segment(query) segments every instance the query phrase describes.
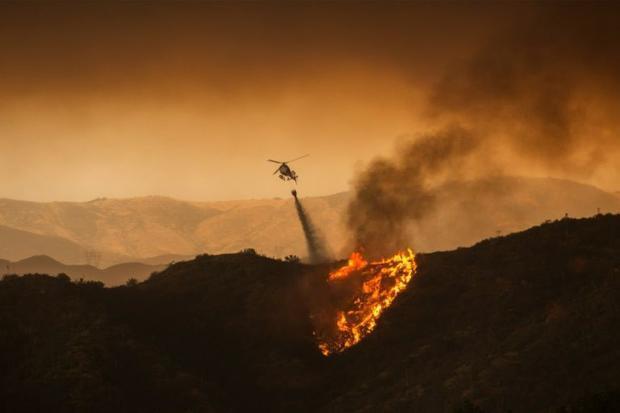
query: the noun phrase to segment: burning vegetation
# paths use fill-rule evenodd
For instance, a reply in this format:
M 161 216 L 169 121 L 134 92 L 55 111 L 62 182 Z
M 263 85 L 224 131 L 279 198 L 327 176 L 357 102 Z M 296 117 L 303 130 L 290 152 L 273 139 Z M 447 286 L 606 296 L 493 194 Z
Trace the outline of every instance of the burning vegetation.
M 416 271 L 415 255 L 410 248 L 405 252 L 399 252 L 391 257 L 377 260 L 365 258 L 361 252 L 352 252 L 347 264 L 329 273 L 327 280 L 327 294 L 316 295 L 324 298 L 323 302 L 314 304 L 313 318 L 318 346 L 323 355 L 327 356 L 333 353 L 341 352 L 358 343 L 376 327 L 377 321 L 385 309 L 389 307 L 398 294 L 406 287 Z M 327 262 L 325 249 L 308 215 L 297 196 L 297 190 L 292 190 L 298 215 L 305 237 L 311 263 Z M 322 283 L 321 288 L 326 286 Z
M 319 317 L 323 320 L 322 327 L 316 333 L 319 348 L 325 356 L 343 351 L 359 342 L 367 335 L 374 330 L 383 311 L 388 308 L 400 292 L 405 288 L 416 272 L 415 254 L 409 249 L 389 258 L 373 261 L 366 260 L 360 252 L 352 252 L 347 264 L 329 273 L 328 282 L 334 293 L 336 306 Z

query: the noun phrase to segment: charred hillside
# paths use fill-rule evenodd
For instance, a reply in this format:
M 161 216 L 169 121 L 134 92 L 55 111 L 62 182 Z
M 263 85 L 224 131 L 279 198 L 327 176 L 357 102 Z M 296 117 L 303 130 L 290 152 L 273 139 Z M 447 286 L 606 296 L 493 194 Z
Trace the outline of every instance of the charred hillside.
M 342 354 L 324 358 L 315 346 L 309 309 L 324 299 L 320 293 L 330 266 L 312 266 L 269 259 L 252 253 L 206 256 L 175 264 L 138 285 L 108 289 L 97 283 L 71 283 L 66 278 L 38 275 L 7 277 L 0 282 L 0 411 L 164 411 L 326 411 L 392 411 L 451 412 L 466 399 L 488 412 L 553 412 L 563 406 L 588 406 L 578 400 L 620 387 L 620 221 L 620 216 L 607 215 L 584 220 L 564 219 L 504 237 L 486 240 L 470 248 L 417 256 L 418 273 L 380 320 L 377 329 L 358 345 Z M 609 407 L 614 395 L 598 400 Z

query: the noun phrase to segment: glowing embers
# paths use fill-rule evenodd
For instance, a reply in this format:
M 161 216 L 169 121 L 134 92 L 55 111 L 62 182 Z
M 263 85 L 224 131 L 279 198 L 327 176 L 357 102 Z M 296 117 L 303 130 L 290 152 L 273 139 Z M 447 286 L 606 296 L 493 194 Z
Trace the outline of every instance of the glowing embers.
M 319 348 L 324 355 L 340 352 L 358 343 L 376 327 L 377 321 L 384 310 L 389 307 L 398 294 L 405 288 L 415 273 L 416 269 L 415 256 L 411 249 L 379 261 L 369 262 L 358 252 L 354 252 L 346 265 L 330 273 L 328 279 L 335 292 L 336 308 L 326 309 L 332 322 L 316 333 Z

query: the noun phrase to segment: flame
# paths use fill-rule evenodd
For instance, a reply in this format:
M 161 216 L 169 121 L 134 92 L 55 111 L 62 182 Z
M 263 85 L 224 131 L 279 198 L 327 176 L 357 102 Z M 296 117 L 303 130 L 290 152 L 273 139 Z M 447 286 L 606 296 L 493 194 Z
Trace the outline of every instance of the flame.
M 354 297 L 348 308 L 337 311 L 333 331 L 328 334 L 317 335 L 319 339 L 318 347 L 325 356 L 343 351 L 359 342 L 375 328 L 378 320 L 384 310 L 389 307 L 398 294 L 406 287 L 416 271 L 415 255 L 409 248 L 406 252 L 398 253 L 390 258 L 369 262 L 358 252 L 353 252 L 346 265 L 330 273 L 327 282 L 334 283 L 351 280 L 355 277 L 361 281 L 361 290 L 355 293 Z
M 348 276 L 353 272 L 358 271 L 366 267 L 368 263 L 363 257 L 361 253 L 357 252 L 353 252 L 348 260 L 348 264 L 334 271 L 329 274 L 329 280 L 331 281 L 340 278 L 344 278 Z

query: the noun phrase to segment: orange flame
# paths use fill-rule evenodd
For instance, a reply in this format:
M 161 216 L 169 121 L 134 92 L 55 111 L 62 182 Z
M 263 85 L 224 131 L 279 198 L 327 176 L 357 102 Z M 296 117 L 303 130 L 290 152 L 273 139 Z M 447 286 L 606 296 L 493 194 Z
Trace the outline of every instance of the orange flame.
M 353 252 L 348 260 L 348 264 L 334 271 L 329 274 L 329 280 L 331 281 L 335 279 L 347 277 L 353 272 L 360 270 L 366 267 L 368 263 L 363 257 L 361 253 L 357 252 Z
M 330 273 L 328 279 L 329 283 L 333 283 L 360 276 L 361 284 L 361 291 L 356 293 L 349 309 L 337 311 L 333 333 L 319 337 L 319 349 L 326 356 L 337 352 L 341 352 L 358 343 L 376 327 L 377 321 L 385 309 L 389 307 L 398 294 L 406 287 L 416 271 L 415 255 L 409 248 L 406 252 L 397 254 L 390 258 L 368 263 L 359 252 L 353 252 L 346 265 Z

